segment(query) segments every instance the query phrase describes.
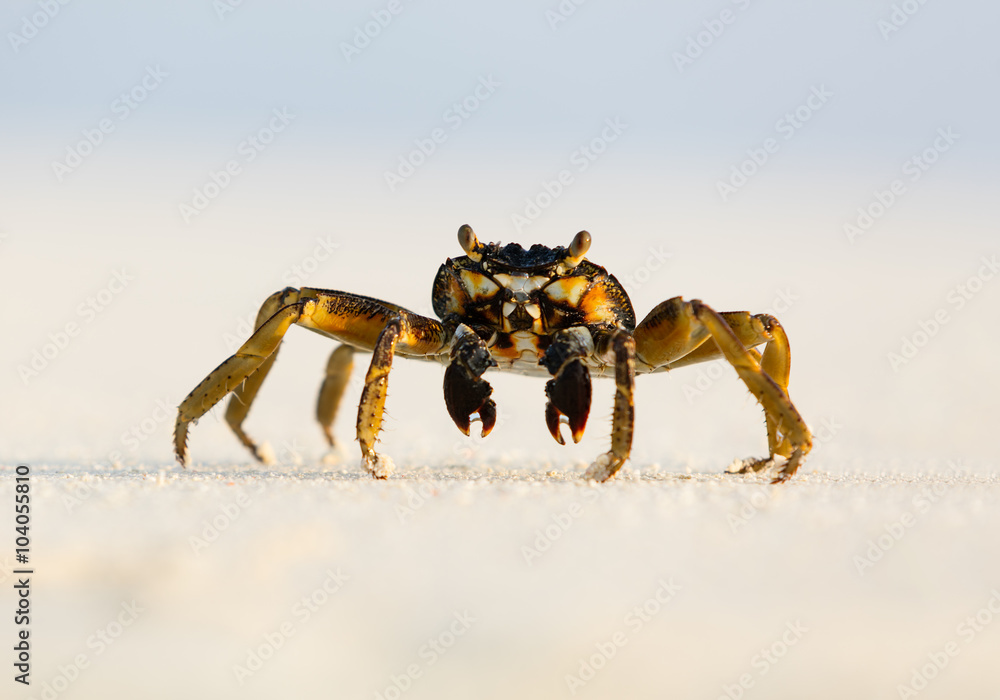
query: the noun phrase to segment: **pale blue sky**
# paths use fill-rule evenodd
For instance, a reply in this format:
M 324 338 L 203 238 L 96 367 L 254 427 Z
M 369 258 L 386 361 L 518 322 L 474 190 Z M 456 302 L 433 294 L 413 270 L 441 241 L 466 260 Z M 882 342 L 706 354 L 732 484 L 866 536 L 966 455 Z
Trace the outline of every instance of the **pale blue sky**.
M 454 231 L 470 222 L 484 239 L 565 245 L 583 227 L 595 236 L 590 258 L 624 277 L 641 271 L 653 248 L 667 250 L 671 261 L 632 293 L 639 315 L 669 296 L 700 297 L 721 308 L 765 310 L 789 288 L 799 300 L 781 315 L 796 348 L 793 392 L 812 423 L 831 415 L 848 426 L 829 450 L 842 456 L 911 436 L 938 405 L 969 407 L 940 430 L 917 430 L 917 452 L 946 455 L 960 436 L 972 456 L 991 454 L 972 416 L 997 409 L 987 398 L 1000 387 L 985 350 L 1000 339 L 980 318 L 995 312 L 1000 282 L 989 284 L 904 372 L 893 372 L 886 360 L 998 246 L 996 185 L 1000 6 L 981 0 L 929 2 L 884 37 L 894 3 L 882 0 L 660 3 L 589 0 L 553 29 L 549 15 L 560 2 L 245 2 L 220 18 L 211 0 L 169 2 L 9 2 L 0 11 L 0 310 L 11 333 L 0 369 L 0 394 L 17 399 L 0 409 L 4 454 L 62 456 L 107 453 L 120 430 L 154 412 L 157 399 L 177 400 L 230 350 L 223 341 L 326 235 L 340 247 L 306 282 L 347 289 L 426 309 L 433 270 L 446 256 L 459 254 Z M 745 447 L 713 442 L 715 420 L 747 430 L 751 447 L 759 442 L 756 412 L 735 379 L 715 383 L 726 396 L 689 407 L 682 391 L 689 379 L 679 373 L 640 406 L 640 421 L 668 418 L 676 430 L 638 432 L 636 453 L 656 460 L 678 448 L 713 461 Z M 307 347 L 256 414 L 275 420 L 274 434 L 297 430 L 313 441 L 309 405 L 327 344 L 295 332 L 285 358 Z M 136 279 L 42 374 L 25 386 L 16 372 L 55 330 L 83 318 L 76 309 L 124 265 Z M 419 369 L 395 377 L 399 443 L 432 428 L 409 409 L 431 400 L 433 430 L 449 430 L 436 378 Z M 512 382 L 511 420 L 517 433 L 548 440 L 539 414 L 542 389 Z M 843 231 L 897 179 L 906 192 L 852 244 Z M 718 185 L 771 138 L 777 146 L 757 172 L 725 200 Z M 390 6 L 400 12 L 349 62 L 341 47 Z M 390 188 L 386 178 L 439 128 L 444 137 L 402 183 Z M 573 182 L 526 227 L 515 223 L 564 170 Z M 104 119 L 109 133 L 61 180 L 54 171 Z M 239 170 L 202 212 L 185 218 L 185 211 L 232 160 Z M 239 446 L 222 431 L 205 428 L 204 454 L 239 457 Z M 136 454 L 169 461 L 168 424 Z M 906 178 L 905 162 L 930 148 L 936 161 L 916 180 Z M 701 35 L 704 50 L 679 71 L 676 56 Z M 143 84 L 150 88 L 141 104 L 124 110 L 119 97 Z M 283 128 L 261 149 L 245 145 L 272 126 Z M 594 429 L 581 459 L 603 443 L 603 430 Z M 792 129 L 785 115 L 798 110 L 809 120 Z M 453 105 L 468 100 L 475 108 L 459 119 Z M 677 445 L 673 438 L 700 432 L 706 438 Z M 953 143 L 939 140 L 939 128 L 959 135 Z M 579 158 L 598 139 L 596 160 Z M 59 13 L 39 21 L 49 5 Z

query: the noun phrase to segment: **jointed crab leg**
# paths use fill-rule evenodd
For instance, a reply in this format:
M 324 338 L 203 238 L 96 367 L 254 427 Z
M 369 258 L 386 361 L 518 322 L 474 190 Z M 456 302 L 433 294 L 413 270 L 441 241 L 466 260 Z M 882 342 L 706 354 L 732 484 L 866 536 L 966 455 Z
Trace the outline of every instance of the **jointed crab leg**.
M 357 436 L 361 447 L 363 463 L 369 472 L 379 479 L 386 479 L 392 473 L 392 462 L 376 454 L 374 450 L 374 443 L 381 428 L 386 397 L 388 378 L 397 342 L 402 331 L 402 323 L 398 316 L 388 322 L 379 337 L 373 352 L 372 360 L 366 375 L 357 417 Z
M 353 367 L 354 348 L 349 345 L 341 345 L 332 352 L 327 364 L 325 378 L 321 386 L 316 407 L 316 418 L 320 424 L 329 445 L 333 447 L 336 443 L 332 429 L 332 425 L 336 417 L 339 405 L 350 378 Z
M 790 366 L 790 352 L 786 335 L 777 320 L 765 315 L 752 317 L 744 312 L 720 314 L 698 300 L 687 302 L 678 297 L 659 304 L 636 328 L 637 357 L 649 367 L 667 366 L 671 368 L 724 356 L 764 408 L 767 423 L 770 458 L 756 463 L 750 468 L 766 467 L 777 454 L 789 458 L 774 482 L 785 481 L 795 473 L 802 459 L 811 449 L 811 434 L 786 392 Z M 745 345 L 767 343 L 763 356 Z
M 315 299 L 289 305 L 279 310 L 257 329 L 253 335 L 231 356 L 206 377 L 184 400 L 179 406 L 174 435 L 175 452 L 179 461 L 184 465 L 186 458 L 186 444 L 188 425 L 202 416 L 231 391 L 235 390 L 273 354 L 290 325 L 298 321 L 303 313 L 309 313 L 316 307 Z M 244 395 L 252 399 L 263 378 L 263 374 Z M 234 415 L 240 420 L 239 412 L 245 415 L 250 406 L 247 401 L 241 410 L 234 410 Z M 244 442 L 250 446 L 254 444 L 247 438 Z M 256 447 L 251 447 L 257 457 Z
M 772 378 L 787 395 L 790 373 L 790 349 L 788 339 L 782 326 L 774 317 L 767 315 L 761 315 L 756 317 L 763 323 L 767 332 L 770 337 L 762 355 L 759 359 L 762 371 Z M 768 435 L 769 452 L 772 456 L 776 454 L 789 458 L 795 449 L 789 439 L 779 431 L 777 422 L 770 412 L 765 412 Z
M 273 361 L 274 354 L 288 328 L 295 323 L 363 350 L 374 351 L 359 412 L 358 435 L 365 465 L 378 476 L 384 467 L 372 448 L 380 426 L 388 372 L 394 352 L 415 356 L 434 356 L 447 346 L 449 335 L 440 322 L 420 316 L 398 306 L 370 298 L 336 291 L 305 288 L 299 290 L 287 289 L 269 297 L 259 315 L 264 316 L 276 306 L 280 307 L 262 323 L 247 341 L 193 390 L 180 405 L 175 426 L 175 451 L 180 462 L 185 463 L 188 425 L 203 415 L 229 392 L 237 392 L 227 414 L 227 421 L 245 444 L 259 457 L 259 451 L 242 430 L 242 422 Z M 324 419 L 333 417 L 348 373 L 349 355 L 347 351 L 338 356 L 336 351 L 328 364 L 328 378 L 321 391 L 317 414 L 325 428 Z
M 633 396 L 635 372 L 636 342 L 632 335 L 626 331 L 618 329 L 599 336 L 596 341 L 596 350 L 603 357 L 614 357 L 616 392 L 614 404 L 611 440 L 611 450 L 597 459 L 586 471 L 585 478 L 605 481 L 615 475 L 628 458 L 631 450 L 634 425 L 634 400 Z
M 719 312 L 743 345 L 760 364 L 763 371 L 769 376 L 787 393 L 790 373 L 790 350 L 787 336 L 777 319 L 767 314 L 752 315 L 744 311 L 732 312 Z M 671 369 L 723 357 L 723 353 L 715 342 L 702 342 L 696 348 L 679 358 L 669 361 L 668 365 Z M 793 449 L 788 439 L 778 433 L 776 423 L 769 412 L 765 412 L 770 455 L 791 456 Z M 678 298 L 665 302 L 652 312 L 647 319 L 669 317 L 676 320 L 684 317 L 684 302 Z M 699 337 L 707 341 L 707 327 L 701 326 L 706 333 L 692 334 L 684 348 L 688 348 Z M 752 348 L 765 343 L 763 356 Z M 762 468 L 770 460 L 762 460 L 752 466 Z M 679 328 L 691 328 L 682 323 Z
M 278 347 L 276 346 L 273 352 L 234 390 L 227 407 L 225 418 L 227 423 L 240 440 L 259 461 L 266 462 L 268 457 L 261 452 L 258 446 L 244 431 L 242 425 L 257 394 L 261 385 L 269 372 L 277 357 Z M 256 318 L 255 329 L 259 329 L 264 323 L 282 308 L 298 301 L 299 295 L 298 290 L 288 288 L 270 295 L 262 305 Z

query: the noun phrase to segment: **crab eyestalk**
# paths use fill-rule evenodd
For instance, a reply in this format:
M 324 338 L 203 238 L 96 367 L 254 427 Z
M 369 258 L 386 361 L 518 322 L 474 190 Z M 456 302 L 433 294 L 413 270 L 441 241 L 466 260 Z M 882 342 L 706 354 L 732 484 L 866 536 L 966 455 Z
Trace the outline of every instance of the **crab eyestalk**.
M 478 263 L 482 257 L 482 244 L 480 244 L 471 226 L 464 224 L 458 231 L 458 239 L 461 246 L 471 260 Z
M 569 247 L 569 255 L 563 260 L 563 265 L 570 269 L 575 268 L 583 260 L 591 245 L 592 241 L 591 235 L 585 229 L 576 234 Z

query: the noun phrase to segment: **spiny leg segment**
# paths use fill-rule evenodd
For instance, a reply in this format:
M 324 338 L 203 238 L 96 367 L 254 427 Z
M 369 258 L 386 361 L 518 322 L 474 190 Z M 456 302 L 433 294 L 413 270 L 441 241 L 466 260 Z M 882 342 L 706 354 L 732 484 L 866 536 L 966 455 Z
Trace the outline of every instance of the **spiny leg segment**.
M 235 353 L 211 373 L 180 404 L 175 429 L 175 453 L 182 466 L 186 461 L 186 445 L 189 426 L 229 393 L 236 392 L 226 414 L 230 427 L 258 459 L 263 455 L 242 429 L 242 424 L 263 381 L 274 362 L 275 354 L 288 328 L 295 323 L 348 344 L 334 351 L 327 365 L 327 374 L 318 398 L 317 417 L 329 441 L 333 439 L 330 428 L 349 376 L 354 349 L 371 350 L 373 354 L 359 408 L 357 428 L 364 466 L 381 479 L 391 471 L 390 463 L 374 453 L 374 443 L 381 427 L 388 373 L 396 350 L 411 356 L 437 356 L 448 344 L 450 334 L 438 321 L 415 314 L 401 307 L 371 298 L 336 291 L 305 288 L 298 290 L 289 288 L 270 296 L 262 307 L 255 332 Z
M 267 464 L 270 460 L 270 456 L 262 452 L 258 446 L 246 433 L 242 427 L 250 408 L 263 382 L 277 358 L 280 343 L 269 356 L 234 390 L 227 406 L 225 417 L 227 423 L 243 444 L 247 447 L 257 460 Z M 297 289 L 287 288 L 269 296 L 262 305 L 258 313 L 255 324 L 256 331 L 270 318 L 282 308 L 298 301 L 299 293 Z
M 585 478 L 592 479 L 603 482 L 615 475 L 630 455 L 634 428 L 634 388 L 636 349 L 635 339 L 627 330 L 616 329 L 597 336 L 595 344 L 598 354 L 614 363 L 616 391 L 614 405 L 610 451 L 598 458 L 585 473 Z
M 288 328 L 305 314 L 311 314 L 316 308 L 316 299 L 299 300 L 297 290 L 286 290 L 270 297 L 262 307 L 261 314 L 274 305 L 276 297 L 291 302 L 281 308 L 259 325 L 251 337 L 230 357 L 209 374 L 180 404 L 175 425 L 174 442 L 176 456 L 183 466 L 186 462 L 186 447 L 188 426 L 206 413 L 232 390 L 236 392 L 226 415 L 227 422 L 241 440 L 251 451 L 257 459 L 261 459 L 259 449 L 242 429 L 242 423 L 248 412 L 251 404 L 273 362 L 274 354 Z
M 393 464 L 388 458 L 378 455 L 374 450 L 374 443 L 381 429 L 387 392 L 388 376 L 391 368 L 397 342 L 402 330 L 400 317 L 396 316 L 388 322 L 379 337 L 373 352 L 372 360 L 365 378 L 357 419 L 357 436 L 361 447 L 363 464 L 372 475 L 380 479 L 386 479 L 393 471 Z

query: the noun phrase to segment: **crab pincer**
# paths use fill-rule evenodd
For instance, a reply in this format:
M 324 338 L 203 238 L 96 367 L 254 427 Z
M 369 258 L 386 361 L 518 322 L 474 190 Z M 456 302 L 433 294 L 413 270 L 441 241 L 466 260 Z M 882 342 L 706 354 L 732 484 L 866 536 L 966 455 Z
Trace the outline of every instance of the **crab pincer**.
M 545 415 L 547 426 L 554 439 L 561 445 L 566 444 L 560 432 L 560 425 L 564 422 L 569 425 L 574 443 L 579 443 L 584 433 L 590 410 L 592 393 L 591 382 L 589 371 L 584 363 L 578 359 L 573 359 L 562 366 L 555 378 L 548 381 L 546 385 L 546 394 L 548 398 Z
M 455 340 L 451 353 L 451 361 L 445 372 L 444 383 L 444 394 L 447 410 L 458 428 L 466 435 L 470 434 L 471 417 L 476 414 L 482 424 L 482 437 L 486 437 L 495 426 L 497 416 L 495 403 L 490 397 L 493 390 L 490 384 L 480 377 L 488 368 L 497 366 L 497 362 L 491 356 L 482 339 L 466 326 L 461 326 L 456 333 Z

